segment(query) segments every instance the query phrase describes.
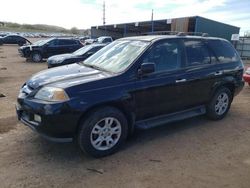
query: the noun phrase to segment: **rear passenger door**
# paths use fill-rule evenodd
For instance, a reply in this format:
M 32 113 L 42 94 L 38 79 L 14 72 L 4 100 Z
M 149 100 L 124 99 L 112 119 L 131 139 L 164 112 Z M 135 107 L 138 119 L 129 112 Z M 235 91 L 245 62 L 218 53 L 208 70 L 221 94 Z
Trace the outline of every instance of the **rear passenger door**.
M 136 110 L 136 114 L 137 120 L 145 119 L 169 113 L 177 111 L 182 110 L 182 100 L 181 96 L 184 91 L 180 84 L 176 84 L 176 80 L 178 75 L 182 73 L 183 47 L 181 40 L 175 39 L 170 39 L 158 42 L 151 47 L 146 53 L 142 59 L 140 63 L 155 63 L 156 68 L 155 72 L 141 77 L 137 79 L 136 86 L 137 90 L 135 92 Z
M 216 74 L 217 70 L 216 65 L 217 60 L 215 56 L 211 50 L 207 46 L 205 41 L 200 39 L 184 39 L 186 62 L 185 68 L 182 74 L 179 75 L 180 78 L 184 80 L 180 84 L 182 85 L 184 93 L 182 95 L 183 101 L 183 105 L 186 108 L 190 108 L 196 106 L 205 104 L 209 99 L 211 93 L 211 89 L 216 81 Z

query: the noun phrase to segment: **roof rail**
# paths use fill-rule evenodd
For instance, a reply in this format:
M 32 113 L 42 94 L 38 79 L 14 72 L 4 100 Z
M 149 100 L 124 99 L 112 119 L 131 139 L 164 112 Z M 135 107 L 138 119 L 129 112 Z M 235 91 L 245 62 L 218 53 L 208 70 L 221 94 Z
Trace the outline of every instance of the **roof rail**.
M 198 32 L 188 32 L 172 31 L 154 31 L 156 32 L 152 32 L 142 33 L 142 35 L 170 35 L 185 36 L 198 36 L 205 37 L 209 37 L 209 34 L 208 33 Z
M 186 33 L 184 32 L 179 32 L 175 35 L 180 36 L 186 36 Z

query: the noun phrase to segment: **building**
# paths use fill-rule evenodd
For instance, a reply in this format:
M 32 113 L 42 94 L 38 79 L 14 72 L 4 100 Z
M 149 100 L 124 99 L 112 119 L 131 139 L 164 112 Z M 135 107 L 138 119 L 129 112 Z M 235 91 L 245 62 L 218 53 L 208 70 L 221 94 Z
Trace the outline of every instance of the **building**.
M 156 33 L 161 34 L 175 32 L 182 32 L 203 33 L 207 33 L 211 36 L 224 38 L 231 41 L 231 34 L 239 34 L 240 28 L 230 25 L 212 20 L 198 16 L 193 17 L 187 17 L 181 18 L 167 19 L 148 21 L 125 23 L 108 25 L 94 26 L 91 27 L 91 37 L 96 38 L 102 36 L 111 36 L 115 39 L 125 37 L 131 36 L 142 35 L 154 34 Z

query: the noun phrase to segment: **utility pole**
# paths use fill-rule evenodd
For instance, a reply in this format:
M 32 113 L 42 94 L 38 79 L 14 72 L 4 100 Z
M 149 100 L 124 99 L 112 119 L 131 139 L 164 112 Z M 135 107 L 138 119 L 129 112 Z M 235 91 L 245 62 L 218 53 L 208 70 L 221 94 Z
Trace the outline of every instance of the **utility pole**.
M 152 8 L 151 21 L 151 27 L 152 25 L 151 29 L 152 35 L 154 31 L 154 17 L 153 19 L 154 14 L 154 10 Z
M 103 25 L 107 24 L 106 23 L 105 16 L 105 1 L 103 1 Z

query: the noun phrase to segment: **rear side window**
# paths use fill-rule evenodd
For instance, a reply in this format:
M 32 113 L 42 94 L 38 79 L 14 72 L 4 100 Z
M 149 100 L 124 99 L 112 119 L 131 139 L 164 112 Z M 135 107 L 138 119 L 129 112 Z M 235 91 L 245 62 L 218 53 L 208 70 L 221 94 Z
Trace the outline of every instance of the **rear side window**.
M 208 43 L 209 46 L 216 56 L 219 61 L 220 62 L 225 63 L 238 61 L 239 59 L 239 57 L 236 51 L 229 42 L 224 41 L 220 40 L 209 40 Z
M 187 62 L 189 66 L 194 66 L 198 65 L 209 64 L 211 63 L 211 56 L 209 51 L 205 44 L 202 41 L 198 40 L 188 40 L 184 41 L 185 48 L 186 50 L 186 54 Z
M 69 40 L 65 39 L 67 40 L 59 40 L 59 45 L 74 45 L 77 43 L 73 40 Z

